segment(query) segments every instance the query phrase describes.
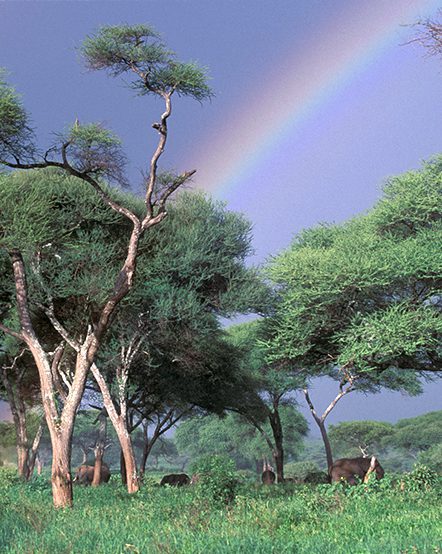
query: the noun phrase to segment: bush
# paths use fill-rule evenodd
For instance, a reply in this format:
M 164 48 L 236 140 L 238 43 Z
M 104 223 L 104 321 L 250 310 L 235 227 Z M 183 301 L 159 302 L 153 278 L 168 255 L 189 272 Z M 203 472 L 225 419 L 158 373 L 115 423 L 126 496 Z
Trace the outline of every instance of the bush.
M 198 474 L 199 478 L 196 486 L 204 491 L 204 495 L 207 496 L 216 503 L 228 504 L 234 500 L 239 483 L 233 460 L 225 456 L 217 455 L 210 455 L 199 458 L 191 467 L 192 474 Z
M 428 491 L 434 489 L 438 482 L 438 475 L 434 470 L 422 464 L 415 464 L 415 465 L 412 471 L 404 475 L 403 480 L 405 490 L 414 491 Z
M 319 470 L 318 466 L 314 462 L 306 461 L 301 462 L 291 462 L 284 467 L 286 477 L 291 477 L 296 483 L 304 483 L 319 484 L 328 482 L 328 477 L 326 473 Z
M 424 452 L 420 453 L 418 459 L 419 463 L 420 463 L 431 469 L 435 471 L 440 475 L 442 475 L 442 443 L 440 444 L 436 444 L 434 445 Z

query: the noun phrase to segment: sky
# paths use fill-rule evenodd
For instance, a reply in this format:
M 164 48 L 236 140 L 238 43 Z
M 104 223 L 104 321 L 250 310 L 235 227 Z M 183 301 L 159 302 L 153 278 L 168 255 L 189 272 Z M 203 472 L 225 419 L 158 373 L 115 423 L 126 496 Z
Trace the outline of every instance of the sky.
M 84 70 L 78 50 L 82 40 L 102 25 L 125 23 L 148 23 L 158 30 L 167 44 L 184 61 L 196 61 L 207 68 L 215 97 L 203 104 L 185 98 L 174 101 L 167 151 L 162 159 L 163 167 L 181 172 L 195 168 L 194 186 L 227 203 L 228 208 L 245 213 L 253 225 L 254 264 L 262 263 L 288 246 L 296 233 L 321 222 L 341 222 L 369 209 L 380 195 L 383 182 L 390 176 L 418 167 L 421 161 L 441 152 L 442 90 L 442 59 L 430 58 L 417 44 L 407 44 L 414 32 L 410 25 L 419 19 L 434 16 L 442 6 L 442 0 L 260 0 L 24 1 L 0 1 L 0 67 L 7 68 L 9 81 L 18 89 L 31 116 L 42 146 L 51 144 L 54 132 L 60 132 L 75 121 L 103 123 L 120 136 L 129 159 L 128 174 L 134 191 L 138 189 L 157 137 L 150 126 L 163 110 L 158 100 L 134 97 L 122 80 Z M 394 420 L 441 408 L 442 383 L 426 384 L 424 395 L 413 400 L 396 393 L 346 397 L 330 417 L 331 423 L 344 419 L 375 419 Z M 332 384 L 324 380 L 316 384 L 312 395 L 321 409 L 334 393 Z

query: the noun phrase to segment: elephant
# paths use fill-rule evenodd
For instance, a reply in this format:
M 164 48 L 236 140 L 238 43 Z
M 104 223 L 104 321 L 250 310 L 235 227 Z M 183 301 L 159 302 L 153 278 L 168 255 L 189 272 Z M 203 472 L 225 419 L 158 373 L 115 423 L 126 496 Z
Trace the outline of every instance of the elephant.
M 331 482 L 338 482 L 342 479 L 345 479 L 349 484 L 353 485 L 357 484 L 356 476 L 363 480 L 370 467 L 371 458 L 367 457 L 359 457 L 357 458 L 345 458 L 336 460 L 329 469 L 329 474 Z M 384 470 L 376 458 L 375 460 L 374 471 L 375 471 L 377 479 L 381 479 L 384 475 Z
M 269 469 L 265 469 L 267 470 L 264 470 L 261 477 L 262 481 L 262 483 L 267 485 L 274 484 L 276 479 L 275 473 L 271 470 Z
M 77 470 L 73 482 L 83 485 L 91 485 L 93 480 L 94 472 L 94 466 L 88 465 L 81 465 Z M 100 483 L 107 483 L 110 479 L 111 474 L 108 465 L 102 462 Z
M 168 485 L 173 486 L 181 487 L 182 486 L 188 485 L 191 481 L 189 476 L 188 475 L 183 473 L 184 474 L 172 474 L 166 475 L 161 479 L 160 486 Z

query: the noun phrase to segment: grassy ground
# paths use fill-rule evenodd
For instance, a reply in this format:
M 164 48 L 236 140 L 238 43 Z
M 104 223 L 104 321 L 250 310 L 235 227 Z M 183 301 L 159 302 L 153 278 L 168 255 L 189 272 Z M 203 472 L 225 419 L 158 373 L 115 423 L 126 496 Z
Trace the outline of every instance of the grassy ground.
M 381 487 L 377 482 L 366 488 L 362 485 L 345 490 L 338 486 L 323 485 L 315 486 L 299 485 L 267 486 L 243 485 L 238 488 L 234 502 L 227 506 L 209 499 L 206 491 L 197 487 L 177 489 L 148 486 L 135 495 L 129 497 L 117 480 L 97 489 L 76 487 L 75 492 L 75 505 L 72 510 L 52 510 L 50 485 L 43 478 L 26 485 L 18 482 L 4 470 L 0 475 L 0 553 L 107 553 L 172 553 L 176 554 L 205 553 L 276 553 L 357 554 L 361 553 L 394 554 L 442 553 L 442 484 L 438 481 L 429 486 L 407 485 L 405 490 L 392 486 L 387 479 Z

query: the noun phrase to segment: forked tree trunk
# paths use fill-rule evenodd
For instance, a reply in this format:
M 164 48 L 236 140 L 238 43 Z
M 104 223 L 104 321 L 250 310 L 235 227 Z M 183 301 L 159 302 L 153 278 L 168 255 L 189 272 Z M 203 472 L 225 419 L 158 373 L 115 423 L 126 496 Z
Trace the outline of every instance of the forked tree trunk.
M 135 457 L 132 443 L 128 428 L 125 410 L 120 414 L 118 414 L 106 382 L 96 364 L 91 364 L 91 370 L 96 381 L 99 386 L 103 401 L 104 406 L 115 430 L 121 447 L 121 456 L 124 457 L 124 467 L 125 469 L 127 492 L 132 493 L 139 491 L 139 481 Z
M 326 456 L 328 472 L 330 473 L 331 468 L 333 464 L 333 458 L 332 451 L 326 428 L 325 423 L 326 418 L 336 405 L 341 398 L 354 390 L 355 380 L 351 375 L 347 379 L 348 384 L 345 389 L 342 384 L 339 392 L 320 417 L 317 413 L 312 402 L 307 387 L 303 390 L 305 398 L 313 417 L 319 428 L 324 445 Z

